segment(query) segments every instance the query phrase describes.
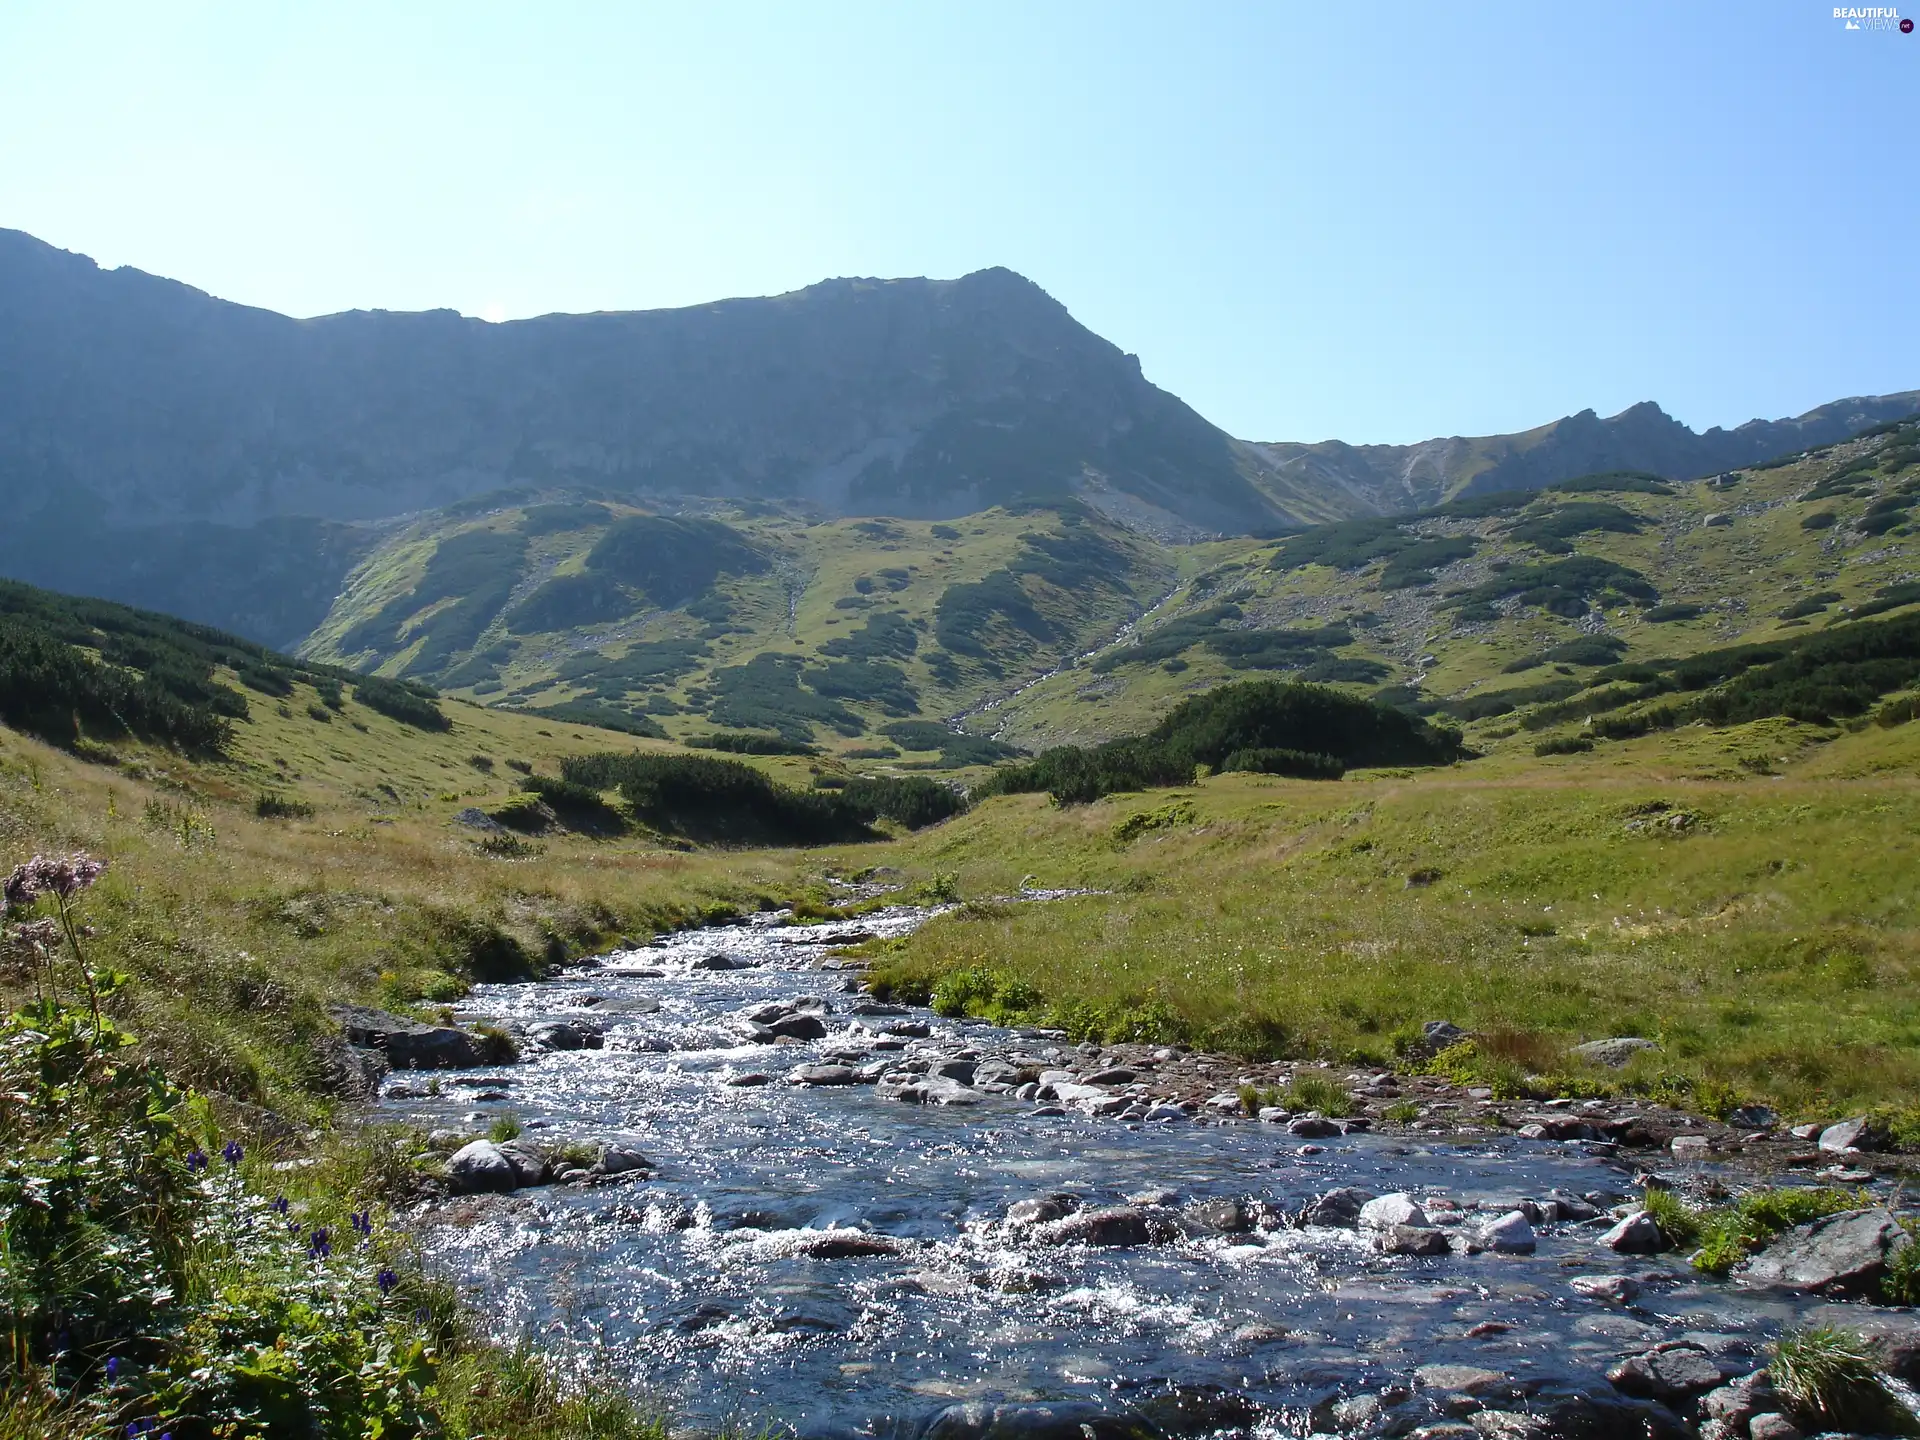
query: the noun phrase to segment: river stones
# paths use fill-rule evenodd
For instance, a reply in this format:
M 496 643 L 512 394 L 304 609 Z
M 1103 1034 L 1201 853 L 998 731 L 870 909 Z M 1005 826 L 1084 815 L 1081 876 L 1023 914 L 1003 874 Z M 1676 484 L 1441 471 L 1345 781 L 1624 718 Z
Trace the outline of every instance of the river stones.
M 1601 1237 L 1600 1243 L 1618 1252 L 1628 1254 L 1653 1254 L 1669 1248 L 1666 1238 L 1650 1215 L 1644 1210 L 1634 1210 L 1622 1219 Z
M 1343 1134 L 1341 1123 L 1310 1113 L 1289 1121 L 1286 1127 L 1288 1134 L 1305 1139 L 1321 1139 Z
M 719 953 L 715 953 L 694 959 L 689 968 L 696 971 L 734 971 L 754 968 L 753 963 L 748 960 Z
M 1126 1413 L 1111 1413 L 1087 1402 L 1065 1402 L 1000 1405 L 977 1401 L 950 1406 L 935 1415 L 920 1433 L 919 1440 L 1150 1440 L 1158 1433 L 1146 1419 Z
M 886 1097 L 906 1103 L 945 1106 L 966 1106 L 980 1104 L 984 1097 L 977 1091 L 949 1077 L 933 1075 L 917 1076 L 894 1068 L 879 1076 L 880 1093 Z
M 1750 1422 L 1756 1415 L 1780 1410 L 1780 1400 L 1767 1371 L 1761 1370 L 1734 1380 L 1702 1397 L 1699 1403 L 1701 1414 L 1711 1420 L 1717 1420 L 1737 1433 L 1747 1431 Z
M 637 1148 L 617 1142 L 605 1142 L 600 1147 L 599 1154 L 590 1169 L 590 1174 L 604 1176 L 634 1174 L 652 1170 L 652 1163 Z
M 1585 1275 L 1571 1278 L 1568 1283 L 1571 1290 L 1584 1297 L 1608 1303 L 1623 1305 L 1629 1304 L 1639 1296 L 1641 1289 L 1639 1282 L 1631 1277 L 1614 1275 Z
M 739 1088 L 747 1088 L 763 1086 L 772 1082 L 772 1076 L 758 1072 L 746 1072 L 728 1077 L 724 1083 L 730 1087 Z
M 1137 1077 L 1134 1070 L 1123 1067 L 1112 1067 L 1099 1070 L 1081 1077 L 1082 1083 L 1095 1086 L 1126 1086 L 1134 1083 Z
M 548 1164 L 545 1156 L 536 1144 L 529 1140 L 516 1138 L 498 1144 L 497 1151 L 513 1169 L 516 1186 L 528 1187 L 540 1185 L 548 1178 Z
M 1058 1220 L 1079 1210 L 1082 1203 L 1079 1196 L 1070 1192 L 1055 1192 L 1046 1195 L 1026 1198 L 1009 1205 L 1005 1218 L 1009 1225 L 1027 1225 Z
M 1819 1151 L 1831 1154 L 1843 1154 L 1879 1148 L 1884 1139 L 1884 1134 L 1869 1117 L 1858 1117 L 1829 1126 L 1820 1132 L 1817 1142 Z
M 974 1083 L 977 1067 L 977 1061 L 957 1058 L 950 1058 L 932 1061 L 926 1072 L 930 1078 L 937 1077 L 953 1080 L 964 1086 L 971 1087 Z
M 1687 1342 L 1673 1342 L 1621 1361 L 1608 1370 L 1606 1379 L 1624 1394 L 1670 1404 L 1686 1401 L 1720 1387 L 1730 1375 L 1723 1365 L 1700 1348 Z
M 897 1256 L 905 1249 L 903 1243 L 891 1237 L 853 1230 L 831 1229 L 820 1233 L 806 1235 L 796 1247 L 796 1253 L 814 1259 L 841 1259 Z
M 1429 1257 L 1450 1254 L 1452 1248 L 1447 1233 L 1436 1227 L 1396 1224 L 1376 1231 L 1372 1242 L 1381 1254 L 1421 1257 Z
M 1351 1229 L 1357 1228 L 1361 1212 L 1365 1205 L 1377 1197 L 1371 1192 L 1354 1187 L 1343 1187 L 1325 1193 L 1307 1202 L 1300 1214 L 1298 1222 L 1301 1227 L 1312 1226 Z
M 1429 1221 L 1426 1211 L 1411 1195 L 1404 1192 L 1395 1192 L 1368 1201 L 1361 1207 L 1356 1221 L 1360 1228 L 1386 1230 L 1399 1226 L 1428 1227 Z
M 828 1032 L 825 1022 L 817 1015 L 809 1012 L 798 1012 L 784 1017 L 768 1025 L 757 1027 L 754 1032 L 754 1039 L 791 1039 L 804 1041 L 824 1038 Z
M 1195 1228 L 1219 1234 L 1246 1234 L 1256 1228 L 1258 1214 L 1254 1207 L 1241 1198 L 1202 1201 L 1191 1205 L 1183 1212 L 1186 1220 Z
M 858 1082 L 855 1070 L 845 1065 L 827 1064 L 799 1066 L 788 1073 L 785 1080 L 791 1085 L 815 1087 L 830 1087 L 851 1085 Z
M 1791 1229 L 1758 1254 L 1736 1268 L 1734 1275 L 1746 1284 L 1792 1289 L 1836 1296 L 1855 1297 L 1876 1295 L 1894 1253 L 1914 1242 L 1889 1209 L 1866 1209 L 1835 1214 Z
M 1149 1207 L 1114 1206 L 1079 1211 L 1061 1219 L 1043 1223 L 1033 1229 L 1034 1238 L 1040 1243 L 1052 1245 L 1079 1244 L 1097 1247 L 1131 1247 L 1183 1238 L 1184 1230 L 1171 1212 Z
M 476 1140 L 464 1146 L 449 1158 L 446 1169 L 450 1188 L 457 1194 L 506 1193 L 513 1191 L 520 1184 L 517 1169 L 496 1144 L 486 1140 Z
M 874 1000 L 861 1000 L 849 1007 L 849 1014 L 855 1017 L 903 1017 L 910 1014 L 908 1007 Z
M 350 1045 L 378 1052 L 394 1069 L 474 1068 L 490 1063 L 481 1038 L 454 1027 L 432 1026 L 365 1006 L 335 1005 L 330 1010 L 340 1026 L 342 1036 Z
M 1496 1253 L 1519 1254 L 1533 1254 L 1537 1247 L 1537 1236 L 1526 1215 L 1517 1210 L 1506 1213 L 1482 1226 L 1477 1234 L 1480 1244 Z
M 598 1049 L 604 1047 L 604 1035 L 597 1027 L 560 1021 L 550 1021 L 530 1025 L 526 1032 L 528 1039 L 543 1051 L 576 1051 L 586 1049 Z

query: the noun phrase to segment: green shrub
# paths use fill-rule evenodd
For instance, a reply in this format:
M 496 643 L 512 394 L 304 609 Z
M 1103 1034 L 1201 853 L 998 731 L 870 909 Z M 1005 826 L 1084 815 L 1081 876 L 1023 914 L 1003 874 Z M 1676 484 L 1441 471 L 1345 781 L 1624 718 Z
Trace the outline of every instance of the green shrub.
M 1352 1106 L 1351 1096 L 1345 1086 L 1326 1076 L 1307 1072 L 1296 1072 L 1281 1094 L 1281 1102 L 1288 1110 L 1317 1111 L 1328 1117 L 1341 1117 L 1350 1113 Z
M 730 753 L 760 755 L 813 755 L 818 753 L 818 747 L 810 743 L 791 740 L 777 733 L 757 732 L 717 732 L 687 737 L 683 742 L 687 747 Z
M 602 754 L 568 757 L 561 766 L 566 780 L 596 790 L 618 788 L 634 815 L 655 830 L 705 843 L 740 844 L 823 844 L 875 838 L 863 815 L 840 794 L 794 790 L 780 785 L 742 762 L 672 754 Z
M 1592 738 L 1586 735 L 1572 735 L 1552 738 L 1540 741 L 1534 746 L 1533 753 L 1538 757 L 1584 753 L 1592 752 L 1594 745 Z
M 1913 1417 L 1883 1383 L 1870 1348 L 1859 1338 L 1825 1325 L 1785 1334 L 1775 1345 L 1769 1367 L 1775 1386 L 1797 1420 L 1824 1430 L 1862 1431 L 1879 1434 L 1912 1435 L 1920 1432 Z
M 1345 773 L 1345 764 L 1332 755 L 1279 747 L 1239 749 L 1227 755 L 1216 769 L 1223 773 L 1232 772 L 1255 773 L 1315 780 L 1339 780 Z
M 870 821 L 884 817 L 915 831 L 965 812 L 969 805 L 965 796 L 952 787 L 923 777 L 858 777 L 847 782 L 841 792 L 844 800 L 859 816 Z
M 378 677 L 364 677 L 356 680 L 354 687 L 355 698 L 366 707 L 412 727 L 431 732 L 450 730 L 452 722 L 436 705 L 437 692 L 416 682 L 398 682 Z
M 254 813 L 261 818 L 311 818 L 314 813 L 313 805 L 298 798 L 264 792 L 256 798 Z

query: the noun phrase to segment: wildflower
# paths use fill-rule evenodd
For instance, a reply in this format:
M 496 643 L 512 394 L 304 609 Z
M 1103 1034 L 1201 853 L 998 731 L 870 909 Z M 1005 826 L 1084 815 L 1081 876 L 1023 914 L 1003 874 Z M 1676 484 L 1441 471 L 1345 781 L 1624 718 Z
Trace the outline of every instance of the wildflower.
M 369 1210 L 353 1212 L 350 1218 L 353 1229 L 363 1237 L 370 1237 L 373 1228 Z
M 283 1195 L 278 1195 L 271 1204 L 271 1208 L 279 1215 L 286 1216 L 290 1207 L 287 1198 Z
M 107 1358 L 104 1369 L 107 1379 L 111 1382 L 117 1377 L 120 1366 L 119 1358 L 115 1356 Z
M 93 885 L 106 869 L 106 863 L 80 851 L 67 856 L 36 855 L 24 864 L 16 866 L 4 882 L 0 882 L 0 896 L 9 908 L 29 905 L 42 894 L 52 894 L 64 900 Z
M 309 1258 L 316 1260 L 324 1260 L 330 1255 L 331 1243 L 328 1231 L 325 1227 L 318 1227 L 312 1233 L 308 1242 Z
M 196 1174 L 207 1168 L 208 1159 L 204 1152 L 196 1148 L 185 1157 L 185 1162 L 189 1171 Z
M 244 1156 L 244 1149 L 236 1140 L 229 1140 L 222 1148 L 221 1155 L 228 1165 L 237 1167 L 241 1162 Z
M 303 1228 L 302 1222 L 297 1219 L 291 1219 L 287 1222 L 290 1235 L 298 1236 Z
M 376 1284 L 383 1295 L 390 1294 L 398 1285 L 399 1279 L 396 1273 L 390 1268 L 384 1268 L 376 1275 Z

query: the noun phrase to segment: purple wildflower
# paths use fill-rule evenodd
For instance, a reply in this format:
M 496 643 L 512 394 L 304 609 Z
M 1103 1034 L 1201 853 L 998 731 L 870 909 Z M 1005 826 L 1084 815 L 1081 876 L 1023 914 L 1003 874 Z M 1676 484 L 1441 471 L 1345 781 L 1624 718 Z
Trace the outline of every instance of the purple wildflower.
M 204 1152 L 196 1148 L 185 1157 L 185 1162 L 189 1171 L 196 1174 L 206 1169 L 208 1164 L 208 1159 Z
M 331 1242 L 328 1230 L 324 1227 L 318 1227 L 312 1233 L 308 1242 L 309 1258 L 316 1260 L 323 1260 L 329 1257 L 331 1250 Z
M 353 1229 L 363 1237 L 370 1237 L 373 1228 L 369 1210 L 360 1210 L 352 1213 L 350 1218 Z
M 278 1214 L 285 1217 L 290 1207 L 287 1198 L 283 1195 L 278 1195 L 270 1206 Z
M 398 1286 L 399 1278 L 391 1268 L 384 1268 L 376 1275 L 376 1284 L 383 1295 L 389 1294 Z
M 222 1148 L 221 1154 L 229 1166 L 238 1166 L 243 1158 L 245 1153 L 243 1148 L 236 1140 L 229 1140 Z
M 111 1383 L 117 1376 L 120 1365 L 119 1357 L 115 1356 L 107 1358 L 104 1369 L 107 1378 Z
M 26 863 L 15 867 L 0 887 L 0 896 L 9 908 L 29 905 L 42 894 L 52 894 L 64 900 L 91 886 L 107 868 L 105 862 L 79 851 L 67 856 L 36 855 Z

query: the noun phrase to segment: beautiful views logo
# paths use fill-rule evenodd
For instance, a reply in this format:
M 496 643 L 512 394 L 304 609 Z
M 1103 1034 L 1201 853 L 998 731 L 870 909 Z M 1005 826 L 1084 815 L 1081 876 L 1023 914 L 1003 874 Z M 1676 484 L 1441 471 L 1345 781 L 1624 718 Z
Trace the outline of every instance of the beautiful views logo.
M 1842 20 L 1846 30 L 1853 31 L 1880 30 L 1912 34 L 1914 27 L 1913 19 L 1901 17 L 1895 7 L 1834 7 L 1832 13 L 1834 18 Z

